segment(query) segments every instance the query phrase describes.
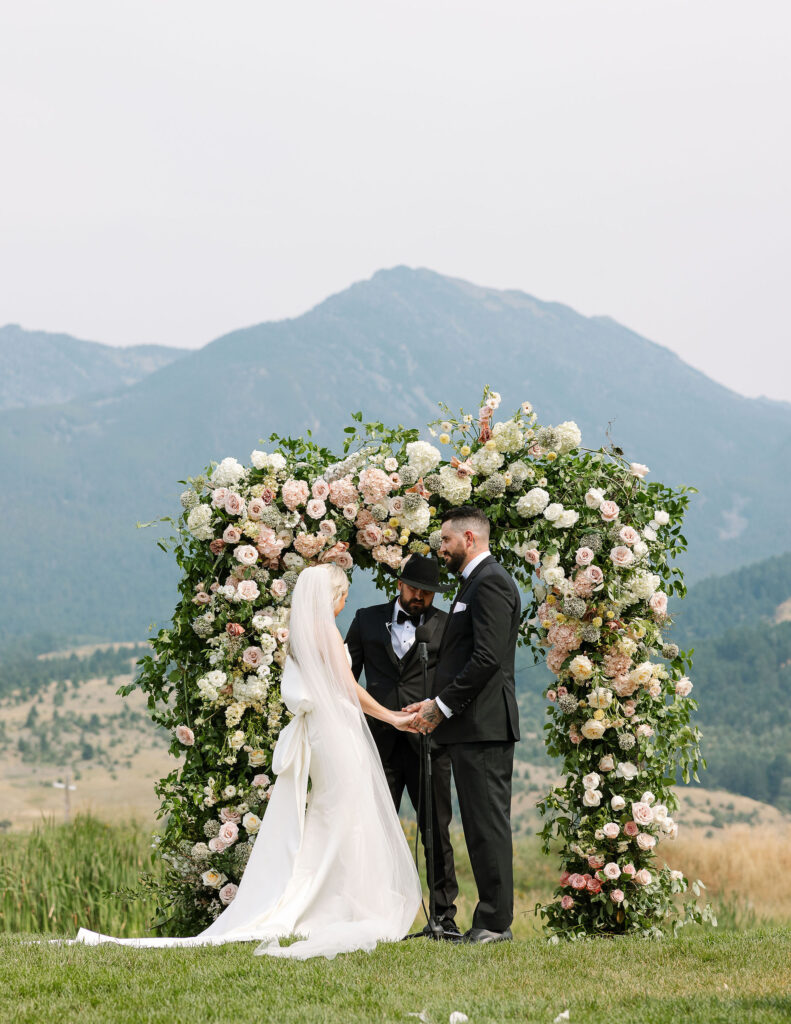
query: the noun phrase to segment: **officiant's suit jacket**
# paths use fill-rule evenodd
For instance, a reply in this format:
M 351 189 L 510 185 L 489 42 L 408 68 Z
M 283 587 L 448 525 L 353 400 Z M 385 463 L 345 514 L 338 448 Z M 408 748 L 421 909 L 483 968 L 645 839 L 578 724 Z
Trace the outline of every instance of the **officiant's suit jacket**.
M 358 680 L 364 666 L 367 691 L 382 705 L 392 710 L 397 710 L 424 698 L 422 666 L 417 654 L 418 644 L 414 643 L 402 659 L 398 658 L 392 646 L 390 631 L 395 604 L 395 600 L 358 610 L 347 633 L 346 642 L 351 656 L 353 674 Z M 445 612 L 430 606 L 424 614 L 424 624 L 429 634 L 427 641 L 429 684 L 436 668 L 440 642 L 447 616 Z M 368 719 L 383 761 L 401 734 L 397 730 L 377 720 Z
M 520 621 L 521 605 L 519 591 L 511 577 L 493 557 L 489 556 L 480 562 L 467 579 L 463 580 L 451 607 L 441 639 L 437 668 L 433 679 L 432 696 L 438 696 L 454 714 L 440 725 L 433 733 L 437 744 L 519 740 L 519 726 L 514 673 L 515 652 Z

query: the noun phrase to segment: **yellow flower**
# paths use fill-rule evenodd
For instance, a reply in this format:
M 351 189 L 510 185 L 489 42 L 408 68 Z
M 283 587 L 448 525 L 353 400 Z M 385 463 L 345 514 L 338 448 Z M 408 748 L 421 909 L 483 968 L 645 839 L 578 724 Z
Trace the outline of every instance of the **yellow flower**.
M 403 533 L 399 538 L 399 544 L 404 547 L 409 542 L 409 537 L 408 533 Z
M 547 604 L 551 605 L 555 604 L 557 600 L 556 596 L 551 594 L 547 598 Z
M 554 461 L 557 457 L 557 453 L 552 451 L 551 451 L 547 453 L 546 457 L 547 461 L 551 461 L 550 462 Z
M 599 627 L 602 625 L 603 621 L 601 617 L 597 616 L 593 618 L 592 623 L 595 627 Z
M 446 433 L 442 433 L 439 438 L 440 444 L 446 445 L 450 443 L 450 435 Z
M 391 517 L 389 521 L 388 520 L 388 525 L 393 528 L 397 528 L 400 524 L 400 520 L 396 517 Z
M 504 479 L 507 486 L 511 484 L 512 480 L 512 477 L 510 473 L 506 473 L 505 475 L 504 473 Z
M 496 444 L 494 440 L 490 439 L 485 443 L 484 447 L 489 450 L 496 450 Z
M 566 620 L 566 616 L 562 613 L 558 613 L 556 617 L 558 623 L 564 623 Z
M 470 455 L 471 451 L 470 446 L 465 444 L 460 449 L 460 454 L 465 458 Z
M 614 618 L 614 612 L 610 610 L 609 609 L 606 613 L 606 614 L 607 619 L 611 619 Z
M 542 628 L 547 629 L 547 630 L 551 628 L 552 624 L 551 620 L 547 619 L 541 622 Z
M 601 709 L 595 710 L 593 715 L 594 719 L 598 720 L 602 720 L 605 716 L 605 712 Z

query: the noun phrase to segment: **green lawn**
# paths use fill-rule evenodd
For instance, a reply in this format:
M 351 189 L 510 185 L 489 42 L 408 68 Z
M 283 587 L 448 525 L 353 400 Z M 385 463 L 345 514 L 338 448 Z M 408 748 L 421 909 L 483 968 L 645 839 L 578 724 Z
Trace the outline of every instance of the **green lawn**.
M 18 937 L 0 936 L 0 1005 L 3 1021 L 61 1024 L 73 1021 L 118 1024 L 129 1022 L 245 1022 L 289 1024 L 414 1021 L 421 1010 L 432 1023 L 447 1022 L 452 1011 L 466 1012 L 471 1024 L 510 1021 L 552 1023 L 560 1012 L 570 1010 L 570 1024 L 738 1024 L 791 1021 L 791 928 L 687 933 L 674 940 L 655 942 L 629 938 L 550 946 L 538 937 L 492 947 L 460 947 L 417 940 L 324 961 L 291 962 L 254 957 L 250 945 L 184 950 L 132 950 L 119 947 L 60 947 L 21 943 Z

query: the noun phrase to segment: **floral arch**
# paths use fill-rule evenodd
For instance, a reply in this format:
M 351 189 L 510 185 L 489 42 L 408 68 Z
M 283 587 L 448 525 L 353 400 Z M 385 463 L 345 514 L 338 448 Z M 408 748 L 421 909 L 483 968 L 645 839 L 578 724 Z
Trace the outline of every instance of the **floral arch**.
M 279 681 L 287 644 L 290 595 L 302 568 L 321 561 L 373 569 L 378 587 L 393 592 L 393 572 L 408 552 L 427 553 L 438 546 L 441 516 L 448 507 L 474 502 L 491 519 L 491 551 L 524 589 L 521 639 L 558 679 L 547 691 L 546 747 L 561 762 L 565 780 L 541 801 L 546 852 L 552 843 L 563 867 L 554 899 L 541 909 L 549 935 L 575 937 L 604 933 L 661 934 L 689 883 L 680 873 L 658 865 L 656 844 L 675 835 L 673 785 L 678 768 L 686 779 L 697 769 L 699 732 L 690 725 L 689 656 L 663 639 L 669 594 L 685 594 L 681 572 L 670 563 L 687 545 L 680 530 L 689 491 L 646 482 L 647 467 L 626 461 L 620 449 L 585 450 L 576 423 L 540 426 L 528 401 L 508 418 L 496 419 L 501 397 L 487 388 L 476 416 L 441 407 L 442 418 L 429 426 L 432 442 L 421 441 L 417 430 L 363 422 L 359 412 L 346 430 L 342 458 L 308 439 L 271 436 L 269 452 L 253 451 L 249 468 L 228 457 L 188 483 L 172 543 L 182 574 L 172 625 L 158 633 L 133 685 L 147 692 L 153 719 L 173 735 L 171 751 L 185 760 L 156 786 L 165 823 L 158 849 L 167 866 L 158 927 L 167 934 L 189 934 L 208 923 L 233 899 L 267 804 L 273 746 L 288 717 L 280 698 Z M 689 902 L 686 918 L 702 916 Z

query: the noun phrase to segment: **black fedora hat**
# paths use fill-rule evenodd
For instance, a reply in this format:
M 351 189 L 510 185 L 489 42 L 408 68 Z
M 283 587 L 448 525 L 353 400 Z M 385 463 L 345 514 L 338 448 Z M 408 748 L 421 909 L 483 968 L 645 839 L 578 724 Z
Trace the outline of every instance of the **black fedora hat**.
M 400 581 L 416 589 L 435 592 L 445 592 L 455 589 L 453 585 L 444 585 L 439 582 L 439 565 L 436 558 L 423 556 L 415 554 L 411 554 L 402 569 L 398 577 Z

